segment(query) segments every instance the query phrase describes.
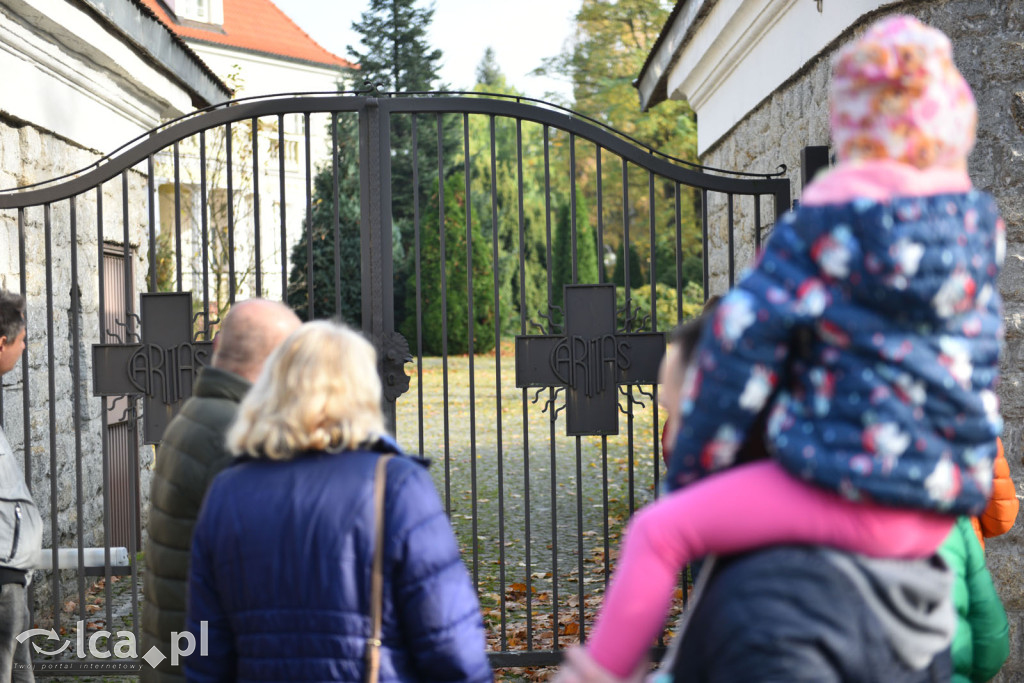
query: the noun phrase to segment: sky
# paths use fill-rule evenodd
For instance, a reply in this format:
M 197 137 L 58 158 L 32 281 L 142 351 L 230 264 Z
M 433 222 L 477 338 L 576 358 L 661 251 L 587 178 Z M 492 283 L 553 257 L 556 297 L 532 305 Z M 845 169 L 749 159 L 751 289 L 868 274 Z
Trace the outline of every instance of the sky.
M 565 100 L 570 100 L 571 86 L 568 81 L 530 76 L 529 72 L 541 65 L 543 59 L 560 53 L 572 33 L 572 19 L 581 6 L 580 0 L 434 0 L 435 10 L 429 36 L 431 46 L 443 50 L 441 78 L 454 89 L 469 89 L 475 82 L 475 71 L 488 45 L 494 49 L 497 62 L 511 85 L 527 96 L 542 99 L 550 92 L 559 93 Z M 318 43 L 338 56 L 351 57 L 346 46 L 351 45 L 361 49 L 359 35 L 351 30 L 351 26 L 369 6 L 369 0 L 272 0 Z

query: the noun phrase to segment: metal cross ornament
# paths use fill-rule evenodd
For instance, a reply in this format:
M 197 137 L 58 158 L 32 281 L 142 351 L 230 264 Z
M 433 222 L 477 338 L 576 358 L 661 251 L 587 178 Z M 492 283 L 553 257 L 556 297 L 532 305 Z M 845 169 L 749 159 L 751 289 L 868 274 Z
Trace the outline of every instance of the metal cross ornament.
M 659 365 L 665 349 L 664 333 L 619 333 L 616 324 L 615 285 L 604 285 L 565 285 L 564 292 L 565 330 L 564 335 L 522 335 L 515 338 L 516 378 L 517 388 L 566 386 L 567 436 L 618 434 L 618 385 L 656 383 Z
M 159 443 L 168 424 L 183 403 L 192 393 L 195 378 L 200 368 L 208 364 L 212 355 L 212 343 L 192 341 L 192 297 L 190 292 L 141 294 L 141 344 L 93 344 L 93 372 L 94 396 L 142 395 L 143 399 L 143 425 L 144 443 L 151 444 Z

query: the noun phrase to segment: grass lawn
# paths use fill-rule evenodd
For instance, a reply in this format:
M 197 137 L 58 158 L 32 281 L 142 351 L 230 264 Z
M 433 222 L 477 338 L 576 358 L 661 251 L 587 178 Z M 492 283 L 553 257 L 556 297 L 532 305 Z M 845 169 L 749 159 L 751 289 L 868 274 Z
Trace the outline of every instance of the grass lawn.
M 654 399 L 633 387 L 632 396 L 620 391 L 620 409 L 632 405 L 632 417 L 619 412 L 619 435 L 604 437 L 565 437 L 564 394 L 554 397 L 557 416 L 552 423 L 551 390 L 516 389 L 512 340 L 503 341 L 499 353 L 426 359 L 406 367 L 412 378 L 410 391 L 398 400 L 397 437 L 407 450 L 420 450 L 434 461 L 431 471 L 456 533 L 467 567 L 477 585 L 488 628 L 490 648 L 495 651 L 564 648 L 591 626 L 618 547 L 622 529 L 632 510 L 654 499 L 656 471 L 663 410 L 657 416 Z

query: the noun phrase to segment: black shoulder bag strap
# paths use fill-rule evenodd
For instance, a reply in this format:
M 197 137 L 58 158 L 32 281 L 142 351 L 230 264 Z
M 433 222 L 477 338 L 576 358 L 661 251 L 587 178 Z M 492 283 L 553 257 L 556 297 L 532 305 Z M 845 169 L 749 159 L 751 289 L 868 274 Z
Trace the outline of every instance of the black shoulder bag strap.
M 371 633 L 366 645 L 366 671 L 365 682 L 370 683 L 377 683 L 379 675 L 381 638 L 382 632 L 383 551 L 385 531 L 385 496 L 387 463 L 393 456 L 389 454 L 380 457 L 376 464 L 373 499 L 375 522 L 374 542 L 375 544 L 371 577 L 370 616 Z

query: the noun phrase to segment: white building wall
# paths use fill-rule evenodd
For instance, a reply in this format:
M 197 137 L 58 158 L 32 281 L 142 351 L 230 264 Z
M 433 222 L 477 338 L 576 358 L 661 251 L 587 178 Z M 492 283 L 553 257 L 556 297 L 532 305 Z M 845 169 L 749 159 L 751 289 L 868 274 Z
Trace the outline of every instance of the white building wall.
M 0 8 L 0 113 L 27 122 L 91 150 L 107 153 L 169 118 L 178 116 L 193 109 L 190 95 L 90 15 L 75 5 L 64 0 L 3 0 Z M 0 173 L 0 187 L 5 188 L 47 178 L 45 167 L 40 177 L 21 177 L 13 184 L 9 175 L 13 166 L 5 164 Z
M 679 54 L 667 77 L 667 91 L 670 99 L 686 99 L 697 114 L 698 125 L 698 154 L 702 155 L 752 110 L 788 80 L 860 18 L 867 13 L 895 3 L 891 0 L 825 0 L 820 4 L 806 0 L 721 0 L 715 4 L 697 32 Z M 672 33 L 682 36 L 688 27 L 680 24 Z
M 104 245 L 122 247 L 127 235 L 129 253 L 134 254 L 134 291 L 145 292 L 149 247 L 146 171 L 144 163 L 75 198 L 55 201 L 47 208 L 0 209 L 0 286 L 26 295 L 29 331 L 26 362 L 4 377 L 0 391 L 4 429 L 19 458 L 29 450 L 32 490 L 44 519 L 44 547 L 101 546 L 104 542 L 102 399 L 94 396 L 91 345 L 100 341 L 99 254 Z M 0 190 L 7 190 L 79 172 L 160 123 L 193 110 L 192 95 L 183 78 L 176 81 L 107 19 L 86 10 L 84 4 L 62 0 L 0 0 Z M 49 577 L 37 577 L 36 600 L 40 624 L 51 614 Z M 140 447 L 140 474 L 142 496 L 148 495 L 153 449 Z M 76 452 L 81 447 L 81 520 L 79 515 Z M 170 57 L 201 70 L 182 48 Z M 63 595 L 75 594 L 74 576 L 65 574 Z M 77 327 L 82 347 L 72 348 L 72 330 Z M 81 375 L 72 376 L 72 360 L 77 356 Z M 76 392 L 81 402 L 81 413 L 73 412 Z M 97 238 L 102 210 L 103 244 Z M 79 294 L 79 309 L 73 306 L 73 291 Z M 71 424 L 82 433 L 78 444 Z M 23 381 L 22 368 L 28 369 L 28 382 Z M 132 5 L 118 6 L 130 14 Z M 55 512 L 58 525 L 50 527 Z
M 281 175 L 279 171 L 279 122 L 284 125 L 284 223 L 286 253 L 299 240 L 306 215 L 306 182 L 312 187 L 312 177 L 307 178 L 305 123 L 302 115 L 286 115 L 281 122 L 276 117 L 260 118 L 258 130 L 260 241 L 262 284 L 259 295 L 280 299 L 287 266 L 283 266 L 281 234 Z M 189 46 L 226 82 L 236 87 L 236 99 L 285 93 L 338 92 L 340 69 L 190 41 Z M 235 196 L 235 237 L 239 275 L 243 270 L 255 268 L 253 242 L 255 238 L 251 167 L 235 166 L 233 172 Z M 329 115 L 311 115 L 310 120 L 310 176 L 330 160 Z M 195 185 L 198 191 L 199 174 L 197 142 L 183 148 L 181 182 Z M 198 222 L 183 232 L 183 246 L 190 263 L 201 267 Z M 173 177 L 169 172 L 171 160 L 166 153 L 159 158 L 158 183 L 165 188 L 161 201 L 173 196 Z M 223 157 L 212 162 L 219 180 L 208 179 L 207 194 L 226 189 Z M 238 299 L 256 295 L 254 278 L 250 272 L 239 282 Z M 184 289 L 202 290 L 202 272 L 194 266 L 185 277 Z M 234 164 L 252 162 L 239 160 L 237 143 Z M 163 209 L 162 216 L 174 215 Z M 250 131 L 247 123 L 241 128 Z M 212 165 L 207 163 L 208 175 Z

